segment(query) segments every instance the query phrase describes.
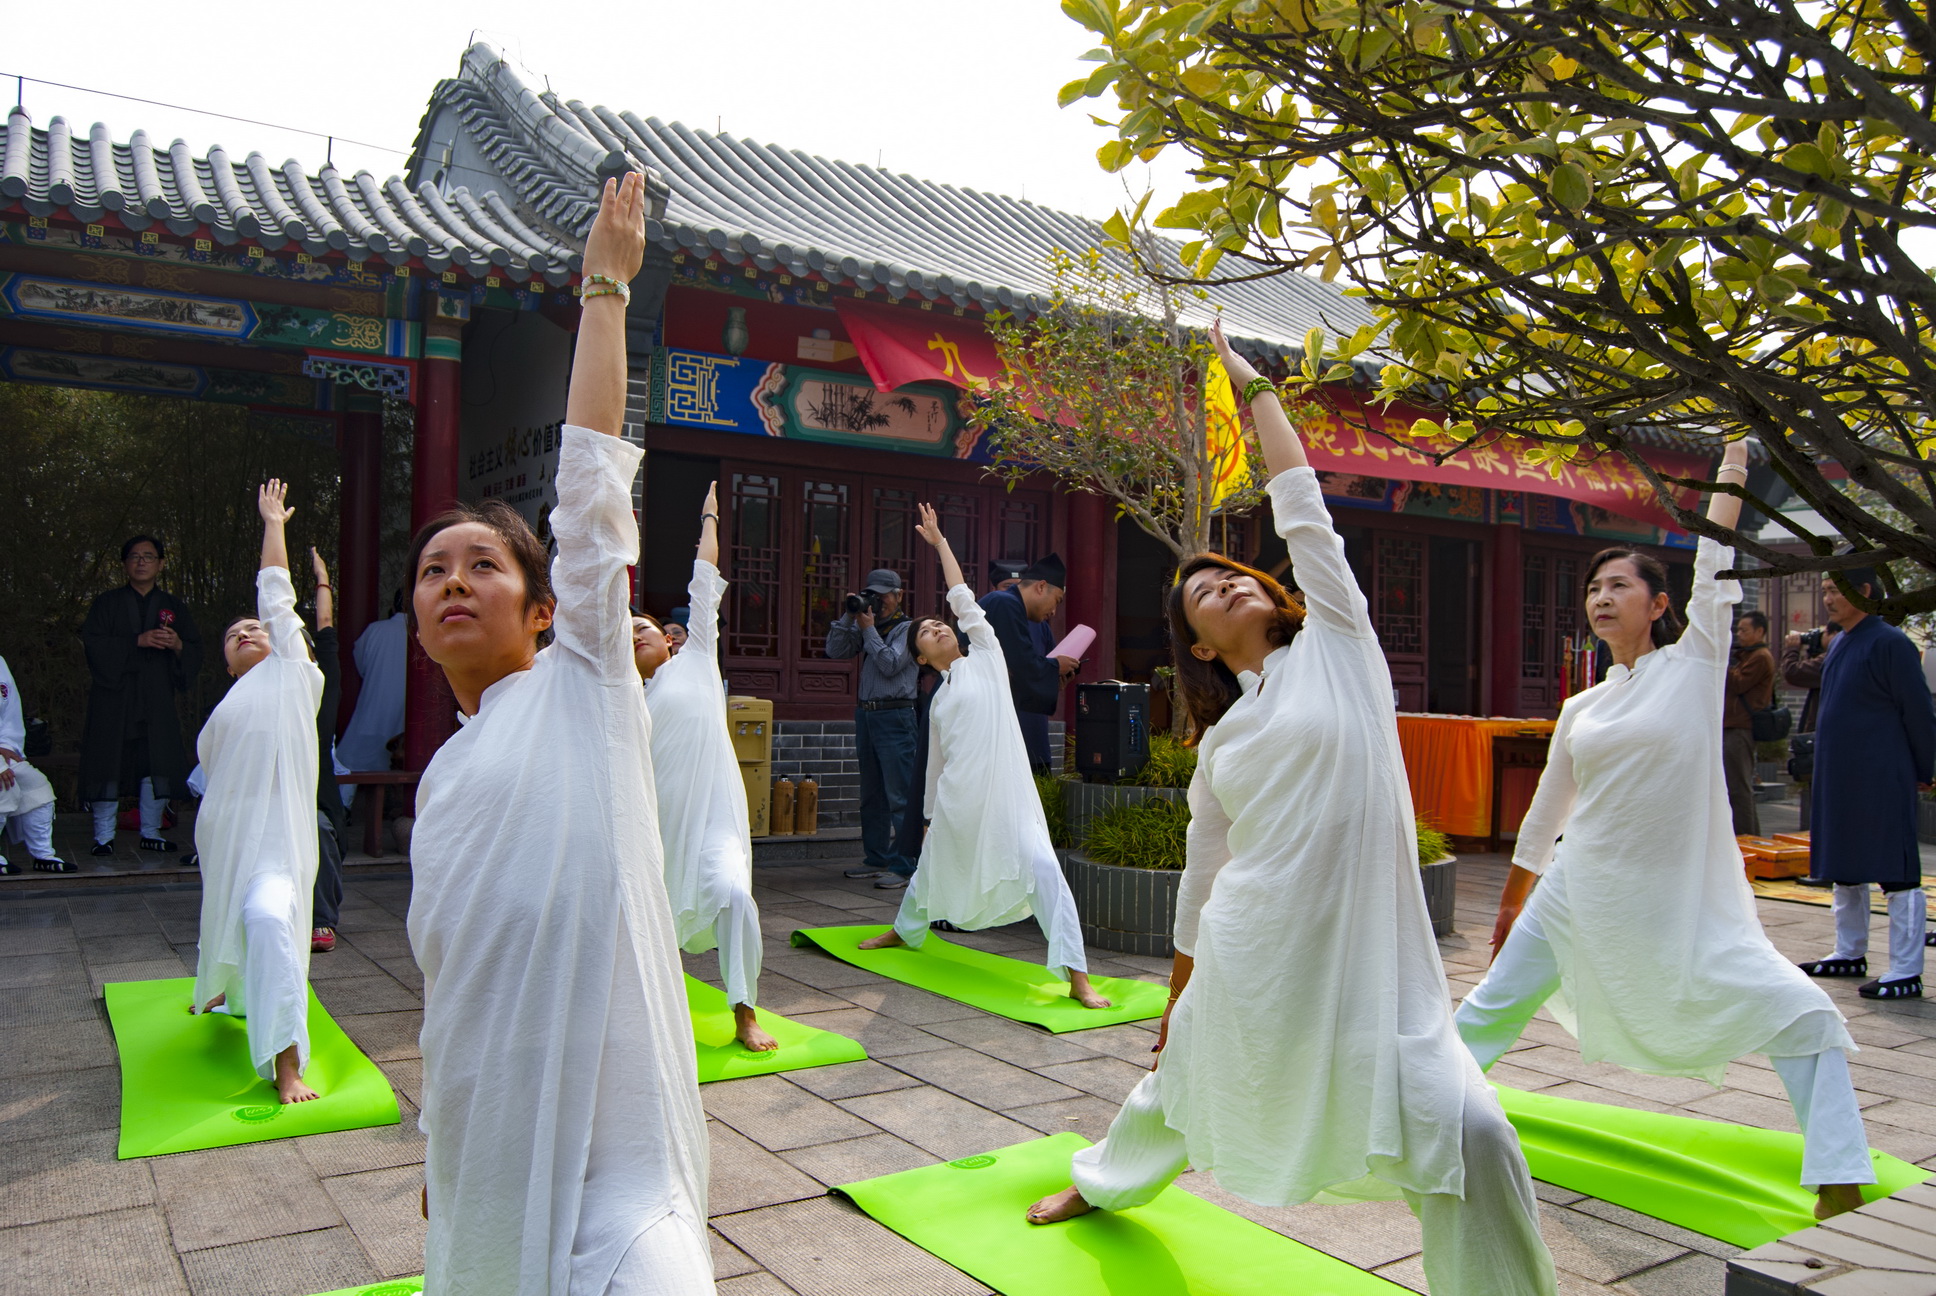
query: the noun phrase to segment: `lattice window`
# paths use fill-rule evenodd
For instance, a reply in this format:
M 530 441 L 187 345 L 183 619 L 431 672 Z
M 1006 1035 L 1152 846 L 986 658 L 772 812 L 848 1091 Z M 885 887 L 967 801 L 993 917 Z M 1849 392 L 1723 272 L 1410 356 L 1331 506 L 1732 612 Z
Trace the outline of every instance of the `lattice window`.
M 780 586 L 781 521 L 781 479 L 771 475 L 734 473 L 731 486 L 730 613 L 727 618 L 726 654 L 740 657 L 777 658 L 781 655 L 777 612 Z
M 823 658 L 827 628 L 841 613 L 844 594 L 852 588 L 849 487 L 845 483 L 810 481 L 802 482 L 801 580 L 801 613 L 798 623 L 800 658 L 807 659 Z
M 982 499 L 977 496 L 943 493 L 936 495 L 932 501 L 943 533 L 947 538 L 971 590 L 979 587 L 985 579 L 982 549 Z M 937 575 L 937 605 L 945 598 L 945 589 L 940 589 Z M 930 568 L 938 573 L 938 562 Z
M 998 547 L 997 557 L 1031 562 L 1044 555 L 1040 548 L 1040 506 L 1033 502 L 1019 500 L 1005 494 L 999 499 L 997 507 Z
M 894 570 L 901 578 L 904 587 L 903 610 L 913 616 L 923 605 L 920 595 L 920 555 L 927 547 L 914 530 L 919 520 L 915 490 L 877 487 L 872 490 L 871 529 L 868 547 L 867 569 L 883 568 Z
M 1584 597 L 1581 589 L 1582 563 L 1579 558 L 1560 558 L 1554 563 L 1553 600 L 1553 643 L 1552 676 L 1557 679 L 1571 639 L 1575 650 L 1587 639 L 1584 610 Z M 1582 686 L 1576 679 L 1572 684 L 1576 690 Z
M 1377 538 L 1375 626 L 1385 652 L 1389 655 L 1422 655 L 1424 651 L 1424 578 L 1425 542 L 1420 537 L 1381 535 Z
M 1544 681 L 1551 677 L 1551 649 L 1548 588 L 1549 560 L 1544 554 L 1526 553 L 1523 559 L 1521 658 L 1522 679 Z
M 1251 566 L 1255 555 L 1254 532 L 1254 520 L 1248 516 L 1221 513 L 1212 517 L 1209 541 L 1210 549 L 1236 562 Z

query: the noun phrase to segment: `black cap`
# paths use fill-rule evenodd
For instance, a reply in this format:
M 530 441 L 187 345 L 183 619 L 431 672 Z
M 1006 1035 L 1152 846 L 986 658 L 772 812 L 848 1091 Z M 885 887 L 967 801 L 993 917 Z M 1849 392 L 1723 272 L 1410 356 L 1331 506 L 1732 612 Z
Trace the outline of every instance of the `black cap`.
M 1005 581 L 1019 579 L 1027 567 L 1025 560 L 1009 558 L 994 558 L 988 562 L 988 575 L 991 585 L 998 585 Z
M 863 588 L 865 592 L 878 593 L 898 592 L 903 588 L 899 574 L 891 569 L 875 569 L 868 573 L 866 584 Z
M 1041 580 L 1062 589 L 1067 588 L 1067 577 L 1066 568 L 1058 554 L 1053 553 L 1032 563 L 1020 573 L 1020 579 L 1027 581 Z
M 672 608 L 665 619 L 668 624 L 676 624 L 682 627 L 688 626 L 690 615 L 690 606 L 680 606 Z

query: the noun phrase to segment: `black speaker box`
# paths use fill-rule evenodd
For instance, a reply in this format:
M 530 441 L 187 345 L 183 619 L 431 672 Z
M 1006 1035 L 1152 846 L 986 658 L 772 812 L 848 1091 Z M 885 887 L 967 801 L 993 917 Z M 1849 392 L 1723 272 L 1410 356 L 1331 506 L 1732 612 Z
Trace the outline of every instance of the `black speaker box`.
M 1149 686 L 1106 680 L 1100 683 L 1078 685 L 1076 692 L 1076 749 L 1077 771 L 1085 782 L 1114 783 L 1135 777 L 1147 762 L 1149 753 Z

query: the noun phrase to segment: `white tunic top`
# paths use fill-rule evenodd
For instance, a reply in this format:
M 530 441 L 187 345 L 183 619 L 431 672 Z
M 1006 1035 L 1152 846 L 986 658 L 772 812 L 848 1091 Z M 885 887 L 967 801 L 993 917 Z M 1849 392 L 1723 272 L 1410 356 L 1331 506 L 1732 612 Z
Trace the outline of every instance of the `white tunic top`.
M 966 585 L 955 585 L 946 595 L 970 650 L 947 669 L 931 700 L 925 812 L 931 822 L 910 887 L 912 902 L 930 917 L 973 931 L 1029 918 L 1035 858 L 1054 854 L 1013 705 L 1004 655 L 986 616 Z
M 29 763 L 0 758 L 15 775 L 13 788 L 0 791 L 0 819 L 34 810 L 53 801 L 55 795 L 49 780 Z M 4 658 L 0 658 L 0 747 L 24 755 L 25 735 L 24 711 L 14 679 Z
M 353 714 L 336 748 L 337 759 L 352 772 L 389 770 L 388 743 L 404 730 L 407 641 L 407 614 L 399 613 L 371 624 L 362 631 L 354 646 L 354 658 L 361 682 Z
M 1463 1191 L 1461 1135 L 1466 1085 L 1478 1075 L 1454 1028 L 1444 976 L 1419 880 L 1412 805 L 1397 738 L 1389 671 L 1311 469 L 1280 473 L 1270 484 L 1278 531 L 1285 539 L 1307 610 L 1303 630 L 1268 658 L 1262 678 L 1245 673 L 1243 695 L 1204 737 L 1189 795 L 1192 817 L 1175 927 L 1177 949 L 1196 958 L 1194 973 L 1172 1016 L 1169 1039 L 1157 1074 L 1166 1123 L 1185 1135 L 1192 1165 L 1213 1171 L 1221 1186 L 1261 1205 L 1299 1204 L 1320 1193 L 1359 1198 Z
M 1519 830 L 1514 864 L 1544 876 L 1527 908 L 1539 916 L 1561 968 L 1562 990 L 1551 1002 L 1557 1017 L 1578 1036 L 1586 1061 L 1608 1060 L 1642 1072 L 1700 1077 L 1718 1085 L 1726 1062 L 1764 1046 L 1793 1024 L 1782 1051 L 1796 1055 L 1852 1045 L 1840 1015 L 1826 994 L 1771 945 L 1760 925 L 1733 831 L 1720 748 L 1731 607 L 1740 597 L 1739 583 L 1714 578 L 1733 562 L 1733 551 L 1704 538 L 1699 543 L 1687 628 L 1678 642 L 1642 655 L 1632 670 L 1615 664 L 1606 680 L 1565 702 L 1535 798 Z
M 691 614 L 686 645 L 656 670 L 646 689 L 666 884 L 677 938 L 684 949 L 695 954 L 715 947 L 714 922 L 734 891 L 751 891 L 750 827 L 747 800 L 731 740 L 724 684 L 716 655 L 719 604 L 727 583 L 713 564 L 696 559 L 688 591 Z
M 426 1247 L 426 1291 L 432 1296 L 598 1296 L 637 1236 L 675 1210 L 704 1228 L 707 1154 L 691 1027 L 662 876 L 645 706 L 631 647 L 627 570 L 640 548 L 629 492 L 642 452 L 617 438 L 567 425 L 563 432 L 557 482 L 554 643 L 539 651 L 532 669 L 511 674 L 485 690 L 477 713 L 439 749 L 421 780 L 412 855 L 414 888 L 407 929 L 425 981 L 423 1112 L 430 1214 Z
M 312 889 L 319 864 L 315 792 L 318 761 L 317 713 L 324 681 L 305 641 L 289 571 L 270 566 L 258 572 L 258 617 L 268 633 L 270 654 L 235 681 L 202 728 L 196 747 L 207 783 L 194 828 L 203 892 L 194 1005 L 199 1006 L 224 993 L 227 1012 L 251 1018 L 251 1044 L 294 1037 L 305 1042 Z M 275 960 L 254 960 L 254 966 L 297 970 L 302 974 L 292 985 L 256 986 L 244 978 L 243 904 L 253 882 L 268 874 L 287 879 L 289 951 Z M 260 1075 L 272 1077 L 274 1052 L 252 1059 Z

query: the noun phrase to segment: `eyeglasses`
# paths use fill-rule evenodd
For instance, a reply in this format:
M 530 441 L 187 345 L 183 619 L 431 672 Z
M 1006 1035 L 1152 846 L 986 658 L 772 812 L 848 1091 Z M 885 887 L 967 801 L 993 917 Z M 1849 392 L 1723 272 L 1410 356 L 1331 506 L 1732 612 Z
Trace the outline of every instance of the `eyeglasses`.
M 154 563 L 160 560 L 158 555 L 153 553 L 136 552 L 129 555 L 124 561 L 131 563 Z

